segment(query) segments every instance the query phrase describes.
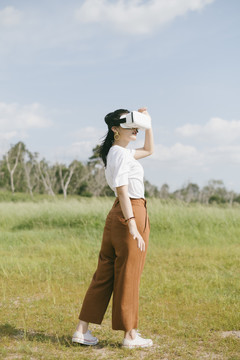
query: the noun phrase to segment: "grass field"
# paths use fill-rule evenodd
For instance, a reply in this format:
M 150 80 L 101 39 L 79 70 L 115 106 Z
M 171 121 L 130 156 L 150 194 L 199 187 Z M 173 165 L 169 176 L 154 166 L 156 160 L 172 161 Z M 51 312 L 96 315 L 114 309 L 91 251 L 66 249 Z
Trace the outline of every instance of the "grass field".
M 113 199 L 100 198 L 59 200 L 39 199 L 34 201 L 0 202 L 0 247 L 1 255 L 0 272 L 1 284 L 0 313 L 1 359 L 155 359 L 162 360 L 189 359 L 200 360 L 205 359 L 236 360 L 240 358 L 240 208 L 193 205 L 170 202 L 165 203 L 155 199 L 148 200 L 148 207 L 151 226 L 150 241 L 146 263 L 141 282 L 140 299 L 140 315 L 139 328 L 142 334 L 153 339 L 154 345 L 151 349 L 129 350 L 121 348 L 122 332 L 111 331 L 111 304 L 101 326 L 94 325 L 90 327 L 100 340 L 99 345 L 93 348 L 71 345 L 71 337 L 77 324 L 82 300 L 96 266 L 106 214 L 113 203 Z

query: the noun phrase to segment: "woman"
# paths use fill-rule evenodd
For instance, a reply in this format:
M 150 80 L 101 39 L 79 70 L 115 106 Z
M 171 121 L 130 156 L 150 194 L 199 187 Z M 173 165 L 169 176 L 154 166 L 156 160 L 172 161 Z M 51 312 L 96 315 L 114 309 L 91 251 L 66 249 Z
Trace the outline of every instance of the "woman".
M 80 320 L 72 339 L 73 342 L 89 345 L 94 345 L 98 344 L 98 339 L 92 335 L 88 328 L 89 323 L 101 324 L 111 296 L 113 292 L 112 321 L 112 329 L 124 331 L 123 347 L 131 348 L 152 346 L 152 339 L 143 339 L 137 331 L 138 317 L 139 283 L 144 264 L 149 236 L 149 222 L 144 195 L 143 168 L 137 160 L 153 154 L 153 140 L 152 129 L 145 130 L 145 140 L 144 147 L 132 150 L 126 148 L 130 141 L 136 141 L 138 128 L 127 129 L 120 126 L 120 117 L 130 111 L 121 109 L 108 114 L 105 118 L 108 128 L 108 132 L 100 148 L 100 154 L 105 166 L 106 179 L 110 187 L 114 190 L 116 198 L 112 208 L 107 217 L 105 225 L 97 269 L 84 299 L 79 318 Z M 150 117 L 145 107 L 137 110 Z

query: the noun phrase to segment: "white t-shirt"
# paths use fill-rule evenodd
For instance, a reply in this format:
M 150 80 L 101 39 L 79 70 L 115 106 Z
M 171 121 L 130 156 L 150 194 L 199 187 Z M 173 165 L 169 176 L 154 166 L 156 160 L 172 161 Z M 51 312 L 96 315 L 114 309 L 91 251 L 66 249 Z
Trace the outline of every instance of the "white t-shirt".
M 107 166 L 105 170 L 106 179 L 108 184 L 117 197 L 116 187 L 128 185 L 128 194 L 130 198 L 144 198 L 144 180 L 143 182 L 144 173 L 142 165 L 134 158 L 135 149 L 127 149 L 117 145 L 111 147 L 107 156 Z

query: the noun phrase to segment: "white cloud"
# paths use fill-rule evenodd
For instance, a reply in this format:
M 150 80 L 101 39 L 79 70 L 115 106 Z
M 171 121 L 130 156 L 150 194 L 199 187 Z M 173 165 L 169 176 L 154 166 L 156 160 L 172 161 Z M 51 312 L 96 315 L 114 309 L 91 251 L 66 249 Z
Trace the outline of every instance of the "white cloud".
M 92 141 L 86 141 L 82 141 L 74 142 L 68 146 L 64 146 L 58 147 L 53 150 L 49 157 L 49 152 L 47 155 L 48 160 L 50 160 L 54 162 L 60 162 L 67 163 L 67 164 L 71 162 L 75 159 L 82 161 L 87 161 L 87 160 L 92 154 L 92 149 L 96 146 L 96 142 Z
M 73 48 L 78 50 L 85 49 L 86 45 L 84 42 L 88 36 L 86 31 L 81 31 L 78 24 L 73 19 L 73 12 L 72 5 L 66 2 L 60 2 L 54 8 L 54 12 L 51 11 L 40 2 L 36 2 L 32 5 L 26 6 L 19 1 L 18 9 L 12 6 L 0 8 L 0 51 L 1 63 L 5 60 L 8 67 L 10 58 L 10 62 L 17 61 L 19 65 L 23 62 L 30 62 L 32 67 L 36 60 L 41 60 L 45 63 L 56 64 L 56 59 L 52 60 L 49 54 L 43 59 L 42 49 L 51 50 L 54 54 L 56 47 L 64 47 L 64 50 Z M 59 55 L 57 52 L 57 63 L 67 64 L 77 64 L 76 59 L 65 59 L 59 60 Z
M 146 34 L 150 33 L 157 28 L 171 21 L 176 17 L 181 16 L 190 11 L 197 11 L 216 0 L 154 0 L 150 1 L 134 0 L 118 0 L 113 2 L 108 0 L 85 0 L 81 7 L 75 11 L 75 16 L 78 21 L 82 23 L 96 23 L 104 25 L 109 25 L 124 33 L 137 34 Z
M 11 27 L 16 25 L 19 24 L 22 16 L 22 13 L 18 10 L 12 6 L 8 6 L 1 10 L 0 11 L 0 26 L 5 27 Z
M 155 150 L 152 156 L 152 160 L 157 160 L 161 162 L 166 162 L 170 164 L 175 167 L 200 166 L 204 164 L 204 154 L 198 151 L 195 147 L 178 143 L 177 143 L 172 146 L 168 147 L 160 144 L 155 145 Z
M 228 121 L 218 117 L 215 117 L 210 119 L 205 125 L 191 124 L 186 124 L 183 126 L 175 129 L 175 133 L 184 137 L 189 140 L 190 139 L 194 141 L 194 146 L 185 143 L 177 142 L 171 146 L 166 146 L 159 144 L 155 145 L 155 151 L 152 157 L 152 159 L 159 162 L 159 166 L 167 166 L 172 169 L 187 169 L 188 173 L 194 169 L 198 171 L 211 172 L 211 169 L 217 166 L 223 169 L 228 166 L 235 166 L 240 164 L 240 146 L 234 142 L 240 138 L 240 121 L 236 120 Z
M 0 102 L 0 156 L 5 153 L 10 144 L 11 141 L 17 141 L 26 139 L 29 136 L 28 131 L 35 128 L 36 129 L 48 127 L 52 124 L 50 120 L 45 116 L 43 107 L 40 104 L 36 103 L 28 105 L 22 105 L 15 103 L 6 103 Z
M 206 141 L 210 144 L 211 142 L 223 144 L 230 144 L 236 140 L 240 138 L 240 120 L 233 120 L 229 121 L 218 117 L 213 117 L 204 125 L 190 124 L 186 124 L 183 126 L 176 129 L 176 133 L 186 137 L 196 138 L 202 141 Z
M 230 164 L 240 164 L 240 145 L 235 145 L 237 146 L 224 146 L 214 147 L 210 149 L 209 150 L 208 154 L 211 159 L 212 164 L 213 163 L 226 164 L 232 163 Z
M 0 131 L 2 134 L 5 133 L 5 137 L 8 136 L 13 136 L 13 133 L 24 131 L 28 129 L 35 128 L 43 128 L 47 127 L 51 125 L 51 121 L 45 116 L 43 107 L 39 104 L 35 103 L 28 105 L 21 105 L 17 103 L 11 103 L 9 104 L 2 102 L 0 104 Z
M 6 132 L 4 133 L 0 132 L 0 138 L 1 142 L 3 140 L 9 140 L 17 136 L 17 132 L 16 131 L 12 131 L 10 132 Z
M 127 34 L 149 34 L 161 26 L 179 16 L 182 16 L 188 12 L 193 11 L 198 11 L 216 0 L 150 0 L 146 1 L 138 0 L 83 0 L 75 8 L 73 4 L 61 2 L 55 8 L 54 13 L 49 12 L 47 8 L 41 6 L 41 2 L 36 6 L 26 6 L 18 5 L 18 8 L 11 6 L 0 8 L 0 54 L 2 62 L 5 59 L 7 65 L 10 57 L 11 61 L 17 59 L 19 64 L 22 61 L 43 61 L 64 66 L 79 63 L 79 57 L 73 56 L 63 59 L 59 63 L 59 58 L 48 56 L 42 60 L 42 49 L 51 49 L 51 53 L 55 53 L 56 48 L 64 48 L 66 54 L 74 49 L 74 53 L 80 54 L 82 52 L 92 51 L 92 42 L 94 31 L 94 24 L 98 24 L 116 29 Z M 112 43 L 111 37 L 107 37 L 104 41 L 111 41 L 108 50 L 114 54 L 122 52 L 125 46 L 125 41 L 119 41 L 117 45 Z M 81 56 L 81 62 L 97 61 L 95 56 Z M 84 24 L 90 24 L 89 28 Z
M 52 161 L 59 161 L 68 163 L 72 161 L 73 159 L 77 159 L 82 161 L 86 161 L 92 154 L 93 149 L 96 145 L 101 143 L 102 139 L 106 132 L 98 128 L 90 127 L 92 126 L 88 126 L 79 129 L 69 135 L 76 140 L 71 144 L 67 146 L 63 146 L 56 148 L 52 155 Z
M 181 127 L 176 128 L 176 132 L 181 135 L 187 137 L 191 137 L 197 135 L 201 132 L 202 128 L 200 125 L 192 124 L 186 124 Z
M 74 143 L 68 148 L 67 154 L 68 152 L 69 156 L 70 154 L 74 154 L 77 158 L 85 159 L 86 160 L 90 155 L 91 157 L 93 147 L 97 146 L 96 145 L 96 142 L 92 141 L 79 141 Z
M 99 143 L 106 132 L 105 130 L 105 133 L 101 130 L 91 126 L 87 127 L 86 127 L 76 130 L 73 134 L 72 132 L 72 136 L 78 140 L 88 139 L 92 141 L 92 142 Z

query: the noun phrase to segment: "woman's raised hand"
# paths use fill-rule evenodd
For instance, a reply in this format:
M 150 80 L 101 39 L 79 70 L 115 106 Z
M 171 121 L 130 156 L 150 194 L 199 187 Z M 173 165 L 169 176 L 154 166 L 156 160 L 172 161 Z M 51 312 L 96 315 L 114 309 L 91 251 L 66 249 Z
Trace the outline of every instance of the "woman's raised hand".
M 138 109 L 138 112 L 140 112 L 146 115 L 151 118 L 150 114 L 148 112 L 146 107 L 141 107 L 143 108 Z

